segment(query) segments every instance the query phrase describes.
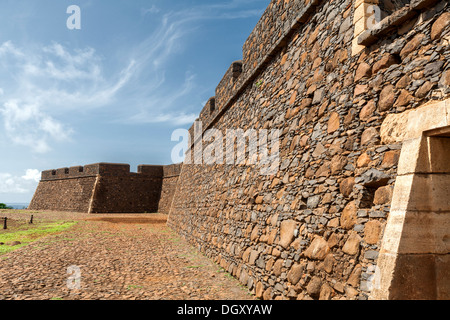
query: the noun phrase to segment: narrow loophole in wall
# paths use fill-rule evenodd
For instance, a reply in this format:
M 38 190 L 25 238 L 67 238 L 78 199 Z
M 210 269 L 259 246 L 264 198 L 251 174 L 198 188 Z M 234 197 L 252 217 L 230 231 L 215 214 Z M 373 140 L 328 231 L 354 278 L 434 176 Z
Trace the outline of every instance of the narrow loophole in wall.
M 215 110 L 216 109 L 215 106 L 215 99 L 211 99 L 210 102 L 210 113 L 212 114 Z

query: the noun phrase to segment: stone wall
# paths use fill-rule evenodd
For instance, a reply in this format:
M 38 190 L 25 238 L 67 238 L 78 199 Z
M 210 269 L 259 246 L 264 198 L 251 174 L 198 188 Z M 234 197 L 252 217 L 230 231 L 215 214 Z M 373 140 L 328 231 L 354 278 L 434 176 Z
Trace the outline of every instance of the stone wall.
M 60 180 L 41 180 L 30 204 L 28 208 L 31 210 L 40 210 L 49 211 L 58 210 L 72 212 L 88 212 L 91 198 L 95 183 L 97 177 L 84 177 L 79 178 Z
M 172 203 L 173 197 L 174 196 L 179 177 L 181 172 L 182 166 L 180 163 L 175 165 L 165 166 L 164 169 L 164 177 L 162 183 L 161 194 L 158 206 L 158 212 L 160 213 L 169 214 Z
M 42 172 L 42 177 L 29 208 L 31 210 L 43 210 L 97 213 L 151 213 L 158 212 L 160 204 L 162 212 L 167 212 L 173 197 L 174 189 L 180 171 L 181 165 L 164 166 L 139 165 L 137 173 L 130 172 L 130 166 L 125 164 L 114 164 L 100 163 L 81 167 L 63 168 L 56 170 L 50 170 Z
M 169 225 L 247 286 L 259 297 L 269 299 L 367 299 L 373 290 L 378 258 L 390 209 L 402 142 L 397 139 L 381 141 L 380 128 L 387 116 L 416 108 L 431 100 L 443 100 L 449 96 L 449 40 L 449 6 L 447 1 L 412 1 L 405 21 L 390 15 L 381 25 L 389 32 L 362 45 L 355 33 L 355 11 L 363 1 L 338 0 L 332 1 L 303 1 L 273 0 L 244 46 L 241 74 L 232 65 L 217 88 L 214 113 L 203 111 L 199 119 L 205 119 L 202 129 L 277 129 L 281 130 L 279 171 L 271 176 L 261 176 L 255 165 L 210 165 L 184 164 L 169 217 Z M 363 47 L 359 50 L 353 50 L 356 41 Z M 374 30 L 368 30 L 369 35 L 378 35 Z M 386 27 L 393 20 L 396 24 Z
M 138 166 L 138 173 L 131 173 L 128 165 L 124 165 L 122 170 L 112 170 L 107 173 L 101 173 L 98 177 L 93 196 L 90 213 L 153 213 L 158 211 L 158 203 L 160 198 L 163 176 L 163 166 Z

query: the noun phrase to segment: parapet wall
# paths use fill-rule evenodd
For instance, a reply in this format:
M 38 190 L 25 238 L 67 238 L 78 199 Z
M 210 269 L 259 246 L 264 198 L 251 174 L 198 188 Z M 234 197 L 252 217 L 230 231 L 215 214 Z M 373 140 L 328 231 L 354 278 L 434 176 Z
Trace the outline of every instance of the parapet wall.
M 203 130 L 214 128 L 223 132 L 230 129 L 280 129 L 280 164 L 278 172 L 269 176 L 261 175 L 254 165 L 212 165 L 184 164 L 170 212 L 169 225 L 263 299 L 368 299 L 377 285 L 376 276 L 384 266 L 378 263 L 378 257 L 392 236 L 383 232 L 391 229 L 391 202 L 396 184 L 399 158 L 404 145 L 402 140 L 381 138 L 380 128 L 388 116 L 416 109 L 432 100 L 441 101 L 450 96 L 449 6 L 447 1 L 411 1 L 411 6 L 368 29 L 364 9 L 377 1 L 347 0 L 323 1 L 303 1 L 273 0 L 244 45 L 241 73 L 231 66 L 216 89 L 214 113 L 208 115 L 206 107 L 198 120 L 204 119 Z M 448 251 L 437 258 L 427 258 L 427 277 L 424 283 L 416 282 L 401 293 L 387 298 L 449 298 L 449 292 L 430 289 L 428 285 L 449 279 L 437 278 L 449 264 Z M 394 283 L 407 283 L 414 267 L 410 267 L 408 274 Z
M 44 171 L 40 182 L 29 208 L 31 210 L 73 211 L 77 212 L 100 213 L 149 213 L 158 212 L 160 201 L 165 207 L 162 212 L 167 212 L 168 203 L 171 203 L 174 191 L 172 185 L 177 182 L 181 165 L 165 166 L 139 165 L 136 173 L 130 172 L 130 166 L 126 164 L 99 163 L 90 165 Z

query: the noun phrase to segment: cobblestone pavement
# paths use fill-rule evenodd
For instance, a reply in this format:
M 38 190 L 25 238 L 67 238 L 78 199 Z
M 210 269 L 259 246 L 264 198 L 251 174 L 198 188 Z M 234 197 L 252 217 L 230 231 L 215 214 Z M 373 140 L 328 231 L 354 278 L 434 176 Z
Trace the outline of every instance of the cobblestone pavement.
M 46 237 L 0 257 L 0 300 L 20 300 L 24 299 L 39 300 L 59 299 L 68 300 L 197 300 L 250 300 L 254 298 L 238 281 L 227 274 L 209 259 L 204 257 L 166 226 L 167 215 L 109 215 L 89 216 L 80 214 L 40 213 L 33 213 L 35 221 L 50 220 L 72 221 L 77 220 L 77 224 L 63 233 Z M 30 212 L 13 213 L 1 212 L 0 216 L 6 216 L 11 219 L 29 219 Z

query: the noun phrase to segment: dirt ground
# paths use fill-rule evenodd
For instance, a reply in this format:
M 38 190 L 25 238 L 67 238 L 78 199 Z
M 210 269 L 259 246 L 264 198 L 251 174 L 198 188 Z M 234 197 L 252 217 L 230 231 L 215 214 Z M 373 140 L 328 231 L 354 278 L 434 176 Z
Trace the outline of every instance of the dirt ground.
M 9 217 L 12 227 L 26 224 L 33 213 L 35 225 L 47 221 L 78 221 L 76 225 L 59 234 L 47 236 L 14 251 L 0 256 L 0 300 L 178 300 L 251 300 L 255 299 L 238 281 L 227 274 L 217 265 L 197 251 L 166 226 L 167 216 L 159 214 L 131 215 L 90 215 L 71 213 L 16 211 L 0 211 L 0 217 Z

